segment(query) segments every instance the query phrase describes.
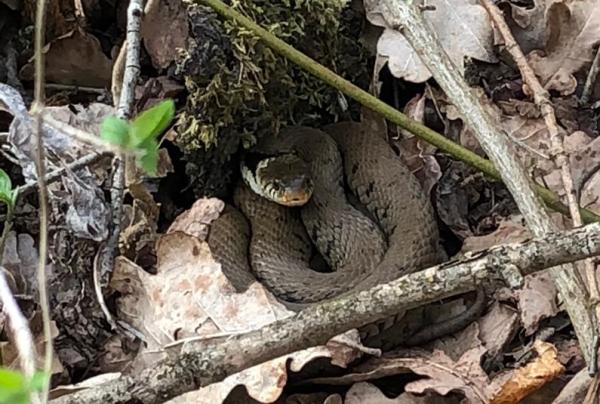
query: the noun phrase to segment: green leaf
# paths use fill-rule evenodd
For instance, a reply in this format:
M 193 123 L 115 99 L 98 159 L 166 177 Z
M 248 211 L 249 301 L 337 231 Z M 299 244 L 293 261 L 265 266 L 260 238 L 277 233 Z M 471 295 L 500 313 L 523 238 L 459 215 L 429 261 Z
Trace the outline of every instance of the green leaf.
M 33 375 L 29 383 L 29 388 L 30 386 L 31 391 L 41 391 L 47 382 L 48 377 L 46 373 L 42 371 L 36 371 Z
M 159 156 L 158 153 L 158 143 L 153 139 L 148 139 L 143 145 L 143 150 L 142 154 L 139 158 L 138 164 L 147 174 L 152 175 L 156 173 Z
M 169 126 L 174 116 L 175 110 L 175 105 L 173 99 L 168 99 L 142 112 L 136 117 L 133 120 L 130 125 L 130 146 L 136 148 L 149 139 L 154 139 Z
M 121 119 L 114 116 L 111 116 L 104 119 L 101 126 L 100 135 L 102 139 L 112 144 L 120 146 L 125 146 L 129 143 L 130 139 L 130 128 L 129 124 L 125 121 Z
M 10 178 L 8 174 L 2 169 L 0 169 L 0 192 L 9 194 L 11 190 L 12 192 L 12 183 Z
M 12 183 L 10 178 L 4 170 L 0 169 L 0 201 L 3 202 L 11 208 L 14 208 L 16 201 L 16 196 L 17 192 L 12 189 Z
M 5 404 L 13 403 L 17 404 L 26 404 L 28 395 L 26 385 L 26 378 L 22 373 L 4 368 L 0 368 L 0 403 Z
M 0 391 L 16 391 L 24 387 L 26 380 L 24 375 L 20 372 L 4 368 L 0 368 Z

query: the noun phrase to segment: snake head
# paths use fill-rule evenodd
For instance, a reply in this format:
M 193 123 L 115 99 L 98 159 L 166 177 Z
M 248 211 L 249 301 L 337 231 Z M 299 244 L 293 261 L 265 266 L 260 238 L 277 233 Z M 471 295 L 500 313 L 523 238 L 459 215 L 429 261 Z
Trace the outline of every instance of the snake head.
M 286 206 L 300 206 L 306 204 L 312 195 L 313 189 L 313 183 L 308 165 L 296 155 L 289 153 L 275 156 L 264 156 L 260 158 L 246 159 L 242 164 L 242 177 L 251 189 L 259 195 L 278 204 Z

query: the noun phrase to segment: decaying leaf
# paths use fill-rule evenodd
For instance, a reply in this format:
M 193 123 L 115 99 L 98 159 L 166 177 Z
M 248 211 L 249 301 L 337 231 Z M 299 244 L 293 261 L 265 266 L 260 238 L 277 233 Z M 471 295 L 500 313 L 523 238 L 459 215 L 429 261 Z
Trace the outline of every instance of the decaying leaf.
M 501 244 L 514 243 L 518 243 L 530 238 L 532 237 L 529 231 L 522 222 L 520 215 L 512 218 L 508 218 L 502 221 L 494 232 L 481 236 L 470 236 L 465 239 L 461 252 L 476 251 L 485 250 Z
M 72 85 L 104 88 L 109 86 L 111 78 L 111 61 L 103 52 L 99 40 L 90 34 L 78 27 L 73 30 L 55 39 L 46 46 L 45 53 L 45 73 L 47 82 Z M 31 61 L 21 69 L 20 75 L 25 80 L 33 80 L 33 61 Z
M 461 0 L 457 1 L 441 0 L 433 0 L 425 2 L 415 1 L 415 5 L 424 4 L 435 9 L 424 11 L 424 17 L 436 34 L 444 49 L 462 73 L 464 66 L 464 58 L 468 57 L 493 63 L 496 59 L 492 48 L 492 30 L 488 15 L 481 5 L 475 0 Z M 400 32 L 389 28 L 385 22 L 385 16 L 388 11 L 384 1 L 376 0 L 369 0 L 364 2 L 368 20 L 375 25 L 386 27 L 378 42 L 377 49 L 379 55 L 388 60 L 388 66 L 393 76 L 413 82 L 423 82 L 430 78 L 431 74 L 421 61 L 418 55 Z
M 453 361 L 441 351 L 435 351 L 431 354 L 413 358 L 405 364 L 414 372 L 427 378 L 409 383 L 406 387 L 406 391 L 419 394 L 423 393 L 428 390 L 434 391 L 441 395 L 445 395 L 452 391 L 462 392 L 469 403 L 487 403 L 490 396 L 488 389 L 489 383 L 488 377 L 481 367 L 480 362 L 482 356 L 485 352 L 485 348 L 478 347 L 465 352 L 458 361 Z
M 447 399 L 432 395 L 423 395 L 419 396 L 408 393 L 405 392 L 394 398 L 389 398 L 382 393 L 375 385 L 363 382 L 354 384 L 347 392 L 345 398 L 345 404 L 440 404 L 449 402 Z M 457 399 L 455 403 L 459 403 Z
M 586 64 L 592 61 L 596 47 L 600 41 L 600 8 L 595 0 L 579 0 L 577 1 L 554 1 L 546 12 L 546 27 L 547 31 L 544 52 L 534 51 L 528 55 L 529 62 L 545 88 L 558 91 L 565 95 L 574 93 L 577 83 L 574 74 Z
M 529 394 L 563 373 L 564 368 L 557 359 L 557 353 L 556 349 L 552 344 L 537 340 L 534 345 L 534 349 L 537 351 L 538 356 L 525 366 L 510 373 L 510 378 L 501 384 L 492 397 L 490 403 L 493 404 L 506 404 L 519 402 Z M 496 381 L 501 381 L 499 377 Z
M 521 311 L 521 319 L 527 335 L 533 334 L 537 329 L 541 320 L 555 315 L 559 312 L 556 301 L 557 291 L 548 272 L 541 272 L 525 277 L 525 282 L 522 288 L 518 292 L 519 304 Z
M 186 7 L 185 3 L 180 1 L 166 0 L 155 0 L 144 17 L 142 24 L 142 36 L 145 47 L 152 60 L 153 64 L 156 68 L 166 68 L 171 63 L 178 59 L 180 51 L 185 48 L 188 37 L 188 25 Z
M 494 358 L 502 352 L 517 332 L 519 328 L 519 314 L 509 307 L 496 301 L 487 314 L 478 320 L 480 333 L 479 337 L 486 349 L 489 357 Z

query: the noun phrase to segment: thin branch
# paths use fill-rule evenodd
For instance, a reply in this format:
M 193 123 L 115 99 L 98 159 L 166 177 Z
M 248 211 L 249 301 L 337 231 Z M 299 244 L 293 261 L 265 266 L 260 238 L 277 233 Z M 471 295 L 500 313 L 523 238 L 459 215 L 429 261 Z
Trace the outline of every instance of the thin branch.
M 235 21 L 261 39 L 265 44 L 284 57 L 344 94 L 354 99 L 366 107 L 378 113 L 393 123 L 410 132 L 416 136 L 435 146 L 442 151 L 484 173 L 493 180 L 502 180 L 500 173 L 489 160 L 487 160 L 420 123 L 413 120 L 404 114 L 336 74 L 265 30 L 253 21 L 227 6 L 219 0 L 195 0 L 195 2 L 209 6 L 222 16 Z M 561 202 L 559 197 L 551 191 L 538 184 L 533 184 L 536 192 L 550 208 L 564 214 L 569 214 L 568 208 Z M 600 221 L 600 217 L 589 210 L 581 209 L 581 215 L 586 223 Z
M 387 284 L 379 285 L 369 290 L 352 294 L 312 306 L 294 316 L 270 324 L 260 329 L 245 334 L 232 336 L 221 341 L 203 341 L 186 345 L 182 353 L 137 375 L 124 377 L 91 389 L 64 396 L 52 402 L 58 404 L 70 404 L 142 402 L 146 404 L 162 403 L 171 398 L 221 380 L 244 369 L 298 350 L 323 344 L 333 337 L 353 328 L 360 327 L 399 312 L 473 290 L 483 285 L 494 287 L 504 284 L 504 279 L 508 279 L 512 286 L 522 280 L 522 276 L 550 267 L 600 254 L 600 222 L 567 232 L 551 234 L 525 243 L 500 246 L 457 262 L 431 268 L 404 276 Z
M 585 105 L 589 102 L 598 74 L 600 70 L 600 47 L 596 50 L 596 54 L 589 71 L 586 80 L 582 93 L 581 98 L 581 103 Z
M 34 375 L 36 368 L 35 362 L 36 358 L 35 347 L 33 337 L 27 320 L 23 315 L 12 293 L 5 277 L 5 273 L 10 273 L 2 266 L 0 266 L 0 300 L 2 303 L 2 310 L 7 315 L 13 335 L 13 341 L 19 354 L 20 365 L 26 377 L 30 378 Z
M 50 115 L 45 115 L 43 118 L 44 123 L 65 134 L 81 143 L 89 145 L 94 147 L 96 151 L 110 152 L 114 154 L 123 154 L 127 152 L 124 149 L 118 146 L 105 141 L 93 134 L 67 124 L 54 118 Z
M 80 169 L 94 164 L 109 155 L 106 153 L 90 153 L 68 164 L 64 167 L 58 169 L 47 174 L 45 180 L 47 185 L 48 185 L 59 179 L 68 171 L 76 171 Z M 30 182 L 18 188 L 19 198 L 28 194 L 36 189 L 38 185 L 37 182 Z
M 118 103 L 117 116 L 126 121 L 131 117 L 135 93 L 135 88 L 139 77 L 140 69 L 139 61 L 141 44 L 140 36 L 141 22 L 143 14 L 143 0 L 131 0 L 128 7 L 127 16 L 127 36 L 123 46 L 127 49 L 122 87 L 119 94 L 113 94 L 114 101 Z M 113 162 L 114 169 L 112 179 L 111 194 L 112 216 L 112 225 L 107 242 L 101 252 L 99 260 L 100 270 L 100 286 L 113 270 L 115 257 L 118 249 L 118 243 L 121 230 L 121 221 L 125 183 L 125 161 L 129 156 L 120 153 L 115 155 Z M 120 67 L 122 63 L 117 63 L 116 68 Z M 122 56 L 123 48 L 120 53 Z
M 534 102 L 540 110 L 545 122 L 550 138 L 554 163 L 561 172 L 561 176 L 574 228 L 582 225 L 574 182 L 572 177 L 570 163 L 563 144 L 563 139 L 560 134 L 553 106 L 549 94 L 539 81 L 514 37 L 499 8 L 490 0 L 480 0 L 493 22 L 504 39 L 506 49 L 513 58 L 521 73 L 524 82 L 529 88 L 533 96 Z M 596 323 L 600 317 L 600 292 L 596 278 L 595 267 L 589 259 L 581 263 L 587 280 L 587 287 L 591 303 L 595 304 Z M 592 361 L 588 362 L 591 366 L 595 366 L 594 350 L 592 356 Z M 591 329 L 597 334 L 596 326 Z
M 49 302 L 46 279 L 46 268 L 48 244 L 48 195 L 45 180 L 45 158 L 43 134 L 43 116 L 45 99 L 44 88 L 45 60 L 43 51 L 45 27 L 45 0 L 37 0 L 34 49 L 35 63 L 34 93 L 35 129 L 37 142 L 36 153 L 36 167 L 38 183 L 39 205 L 39 246 L 37 276 L 40 302 L 43 324 L 43 333 L 45 341 L 43 369 L 45 375 L 41 395 L 41 399 L 44 404 L 47 400 L 52 366 L 53 346 Z

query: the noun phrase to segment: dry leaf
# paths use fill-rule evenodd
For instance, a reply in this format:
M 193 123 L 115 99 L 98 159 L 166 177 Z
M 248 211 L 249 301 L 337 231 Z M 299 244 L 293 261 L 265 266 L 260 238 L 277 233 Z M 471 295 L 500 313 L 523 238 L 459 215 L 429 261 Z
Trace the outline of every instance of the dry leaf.
M 478 320 L 480 332 L 479 337 L 486 348 L 489 357 L 494 358 L 501 353 L 504 349 L 511 341 L 519 328 L 519 315 L 512 309 L 509 306 L 496 302 L 492 306 L 491 310 L 484 316 Z
M 519 301 L 519 306 L 521 310 L 521 320 L 525 329 L 526 335 L 532 335 L 538 328 L 539 324 L 542 319 L 554 316 L 559 312 L 556 301 L 557 297 L 557 292 L 551 277 L 547 271 L 525 276 L 525 281 L 523 286 L 517 293 Z
M 521 223 L 520 216 L 517 216 L 512 218 L 508 218 L 502 221 L 494 232 L 481 236 L 470 236 L 465 239 L 461 252 L 478 251 L 485 250 L 498 245 L 510 243 L 520 243 L 532 237 L 528 229 Z
M 461 392 L 470 403 L 487 403 L 490 396 L 488 389 L 489 379 L 480 365 L 481 356 L 487 351 L 482 347 L 478 347 L 465 352 L 457 362 L 453 360 L 440 351 L 435 351 L 431 354 L 420 358 L 416 357 L 411 361 L 406 363 L 407 367 L 417 374 L 428 377 L 408 384 L 405 391 L 420 394 L 432 390 L 443 396 L 453 391 Z
M 103 88 L 109 86 L 111 79 L 111 60 L 104 54 L 98 39 L 78 28 L 55 39 L 45 47 L 45 73 L 47 82 L 71 85 Z M 33 80 L 33 60 L 21 68 L 20 75 L 25 80 Z
M 422 397 L 419 397 L 409 393 L 404 393 L 394 398 L 387 398 L 375 385 L 364 382 L 353 384 L 346 394 L 345 399 L 345 404 L 433 404 L 433 400 L 426 396 Z
M 188 36 L 188 27 L 186 6 L 183 2 L 175 0 L 152 0 L 152 5 L 146 13 L 142 22 L 142 35 L 145 47 L 152 60 L 153 66 L 160 69 L 168 67 L 173 62 L 177 60 L 182 49 L 185 49 Z
M 565 95 L 574 93 L 577 83 L 574 74 L 586 64 L 591 62 L 594 56 L 594 52 L 600 40 L 600 9 L 596 0 L 584 0 L 566 1 L 555 1 L 546 13 L 547 42 L 544 51 L 533 51 L 528 56 L 529 63 L 541 81 L 545 88 L 558 91 Z
M 538 340 L 533 344 L 538 356 L 525 366 L 510 373 L 510 378 L 502 384 L 491 399 L 490 404 L 509 404 L 519 402 L 532 392 L 538 389 L 564 372 L 564 368 L 557 359 L 557 350 L 552 344 Z
M 424 11 L 424 17 L 436 34 L 446 52 L 462 73 L 464 69 L 464 57 L 490 62 L 496 62 L 492 46 L 492 30 L 488 15 L 476 0 L 431 0 L 427 1 L 415 1 L 413 6 L 417 7 L 423 3 L 436 9 Z M 386 26 L 384 14 L 388 12 L 384 0 L 368 0 L 364 2 L 367 13 L 367 17 L 372 24 L 386 27 L 378 42 L 377 48 L 378 54 L 387 59 L 389 69 L 394 76 L 413 82 L 423 82 L 431 77 L 431 73 L 423 64 L 415 51 L 401 33 Z

